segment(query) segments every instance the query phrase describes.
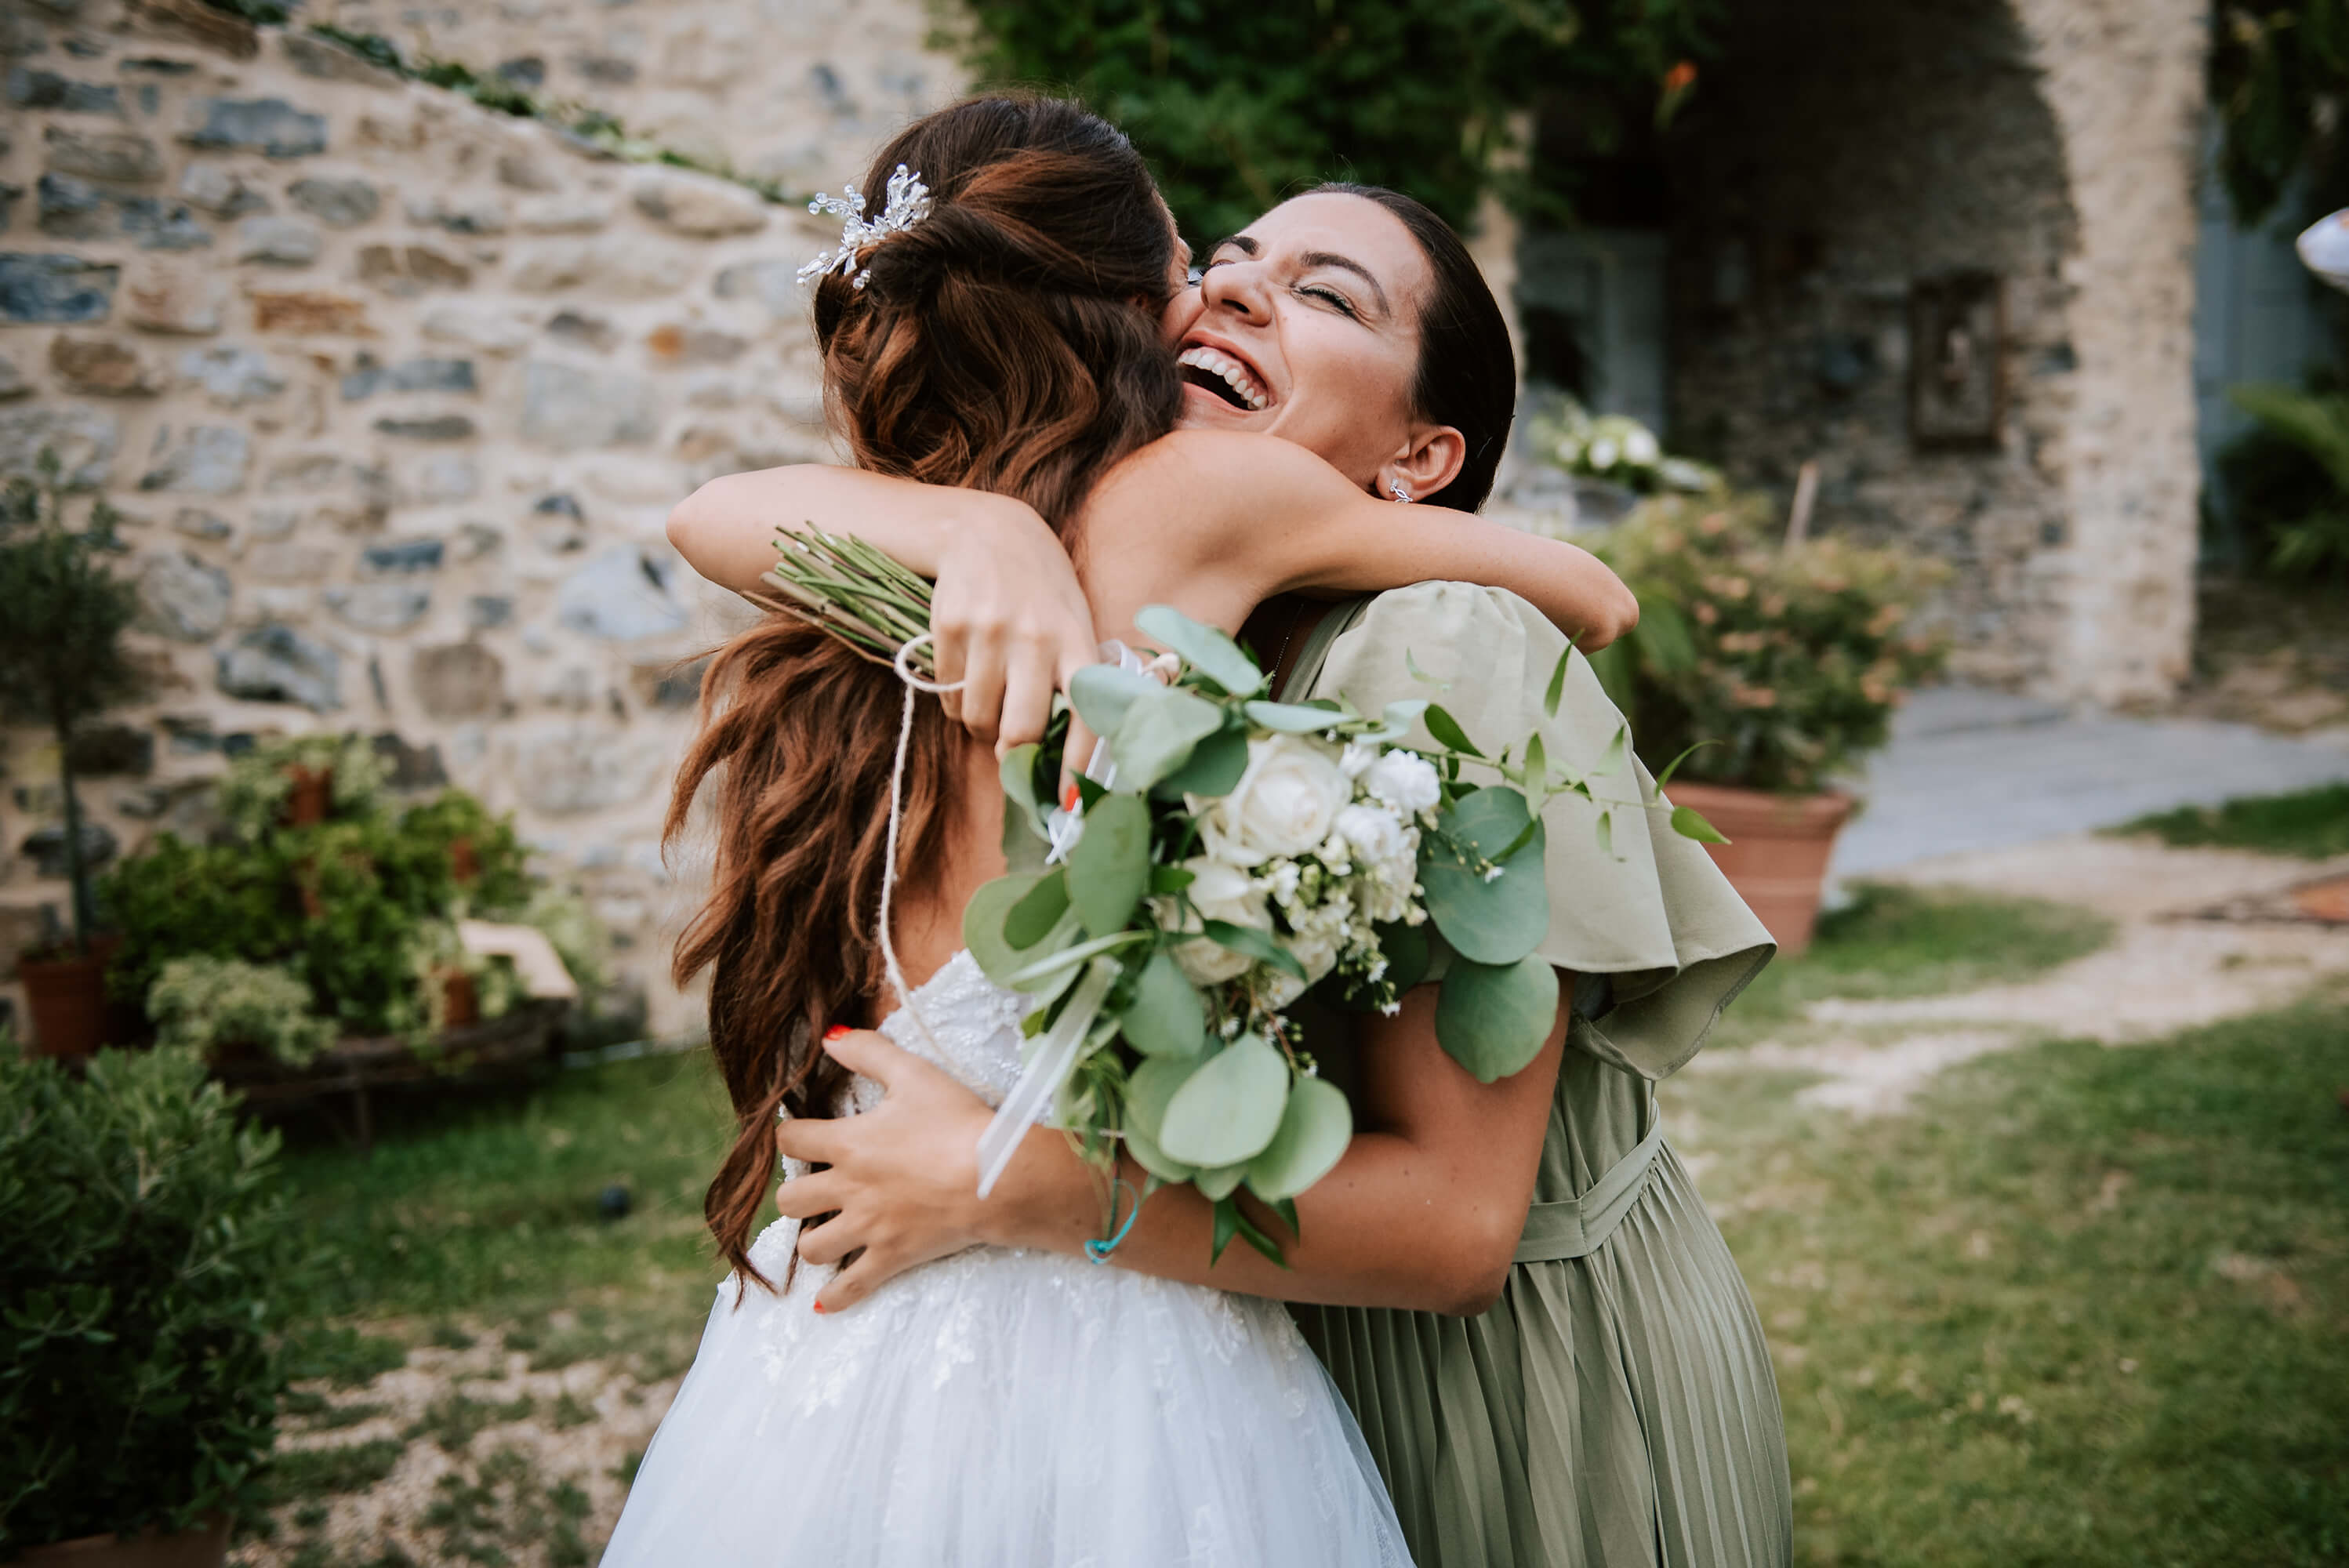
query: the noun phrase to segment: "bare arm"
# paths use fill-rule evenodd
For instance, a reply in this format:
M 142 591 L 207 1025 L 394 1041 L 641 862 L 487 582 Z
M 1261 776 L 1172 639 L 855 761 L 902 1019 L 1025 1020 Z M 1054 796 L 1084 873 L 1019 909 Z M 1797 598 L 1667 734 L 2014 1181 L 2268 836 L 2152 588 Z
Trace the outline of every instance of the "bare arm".
M 668 539 L 693 569 L 713 583 L 762 601 L 771 596 L 760 581 L 775 561 L 777 526 L 811 527 L 863 539 L 936 583 L 932 619 L 939 677 L 965 687 L 942 698 L 950 716 L 966 720 L 973 735 L 1006 748 L 1041 738 L 1055 688 L 1098 655 L 1092 613 L 1062 543 L 1037 512 L 1017 499 L 983 491 L 935 486 L 863 470 L 816 465 L 798 465 L 723 477 L 707 483 L 672 511 L 667 521 Z
M 1364 1068 L 1356 1137 L 1338 1167 L 1297 1201 L 1302 1236 L 1286 1240 L 1287 1270 L 1237 1243 L 1211 1266 L 1212 1206 L 1189 1186 L 1156 1192 L 1114 1254 L 1115 1264 L 1153 1275 L 1288 1300 L 1473 1314 L 1489 1307 L 1506 1280 L 1531 1196 L 1563 1048 L 1568 1006 L 1542 1053 L 1525 1071 L 1483 1086 L 1444 1055 L 1433 1036 L 1434 989 L 1423 987 L 1393 1019 L 1370 1018 L 1359 1032 Z M 857 1033 L 828 1046 L 844 1064 L 886 1083 L 889 1096 L 875 1111 L 846 1120 L 787 1123 L 777 1137 L 783 1151 L 832 1168 L 784 1184 L 778 1205 L 789 1216 L 834 1215 L 802 1236 L 802 1255 L 830 1264 L 862 1247 L 864 1254 L 827 1285 L 818 1300 L 826 1312 L 848 1307 L 896 1272 L 978 1242 L 1076 1253 L 1102 1230 L 1097 1180 L 1049 1129 L 1031 1131 L 989 1200 L 975 1198 L 977 1134 L 990 1114 L 968 1091 L 874 1033 Z M 1139 1187 L 1143 1174 L 1129 1164 L 1124 1174 Z
M 1378 592 L 1428 581 L 1460 581 L 1508 590 L 1529 601 L 1588 654 L 1607 645 L 1637 624 L 1638 601 L 1612 571 L 1587 551 L 1444 507 L 1403 507 L 1369 496 L 1306 449 L 1268 436 L 1180 430 L 1137 452 L 1105 477 L 1085 507 L 1079 566 L 1098 624 L 1119 635 L 1141 606 L 1166 601 L 1233 631 L 1258 603 L 1278 593 L 1307 590 L 1351 593 Z M 1169 596 L 1178 586 L 1193 603 Z

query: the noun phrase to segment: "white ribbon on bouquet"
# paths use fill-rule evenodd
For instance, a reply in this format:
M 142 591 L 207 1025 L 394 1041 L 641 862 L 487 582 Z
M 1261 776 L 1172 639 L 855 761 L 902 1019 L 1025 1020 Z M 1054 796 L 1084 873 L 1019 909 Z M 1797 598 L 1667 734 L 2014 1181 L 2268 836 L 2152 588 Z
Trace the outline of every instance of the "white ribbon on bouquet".
M 1089 963 L 1058 1018 L 1030 1051 L 1024 1070 L 979 1138 L 978 1196 L 988 1197 L 1029 1129 L 1050 1103 L 1071 1075 L 1117 977 L 1119 965 L 1097 957 Z M 885 971 L 904 1009 L 941 1064 L 947 1058 L 923 1016 L 899 965 L 891 933 L 892 895 L 897 874 L 901 799 L 917 693 L 942 694 L 960 690 L 963 683 L 927 682 L 913 673 L 908 658 L 934 638 L 926 632 L 901 645 L 892 664 L 905 688 L 899 736 L 892 775 L 878 927 Z M 1046 821 L 1050 843 L 1046 863 L 1061 862 L 1082 833 L 1082 813 L 1061 809 L 1056 802 Z M 1097 740 L 1085 769 L 1086 777 L 1105 786 L 1114 782 L 1115 768 L 1106 738 Z M 1102 659 L 1138 673 L 1149 668 L 1145 660 L 1114 639 L 1101 645 Z

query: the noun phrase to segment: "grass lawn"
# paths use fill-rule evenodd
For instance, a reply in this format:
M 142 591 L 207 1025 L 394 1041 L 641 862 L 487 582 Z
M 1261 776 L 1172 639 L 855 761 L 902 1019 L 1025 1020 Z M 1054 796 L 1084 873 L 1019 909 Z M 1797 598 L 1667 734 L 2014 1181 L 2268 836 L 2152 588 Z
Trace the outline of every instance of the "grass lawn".
M 1777 1355 L 1796 1486 L 1798 1560 L 1808 1564 L 2289 1564 L 2349 1561 L 2349 1120 L 2336 1097 L 2349 1083 L 2349 995 L 2127 1050 L 2059 1042 L 1970 1062 L 1929 1085 L 1908 1115 L 1867 1121 L 1796 1102 L 1802 1074 L 1731 1068 L 1668 1084 L 1666 1108 L 1750 1281 Z M 654 1379 L 684 1365 L 719 1274 L 700 1231 L 699 1195 L 729 1128 L 722 1093 L 698 1053 L 569 1073 L 535 1090 L 389 1118 L 372 1159 L 315 1143 L 290 1152 L 288 1177 L 335 1254 L 342 1307 L 368 1334 L 454 1352 L 492 1329 L 536 1367 L 616 1358 Z M 574 1480 L 556 1468 L 529 1476 L 496 1429 L 521 1408 L 511 1384 L 460 1384 L 388 1432 L 374 1391 L 316 1397 L 294 1424 L 305 1442 L 340 1442 L 292 1466 L 281 1539 L 300 1568 L 407 1568 L 408 1559 L 320 1545 L 327 1501 L 367 1487 L 419 1444 L 463 1462 L 434 1484 L 420 1523 L 433 1561 L 587 1563 L 595 1542 Z M 1811 955 L 1772 967 L 1732 1012 L 1716 1062 L 1764 1033 L 1799 1042 L 1808 1001 L 1934 994 L 2027 976 L 2095 949 L 2109 934 L 2098 917 L 2054 904 L 1882 886 L 1826 920 Z M 595 1416 L 542 1391 L 535 1419 L 560 1429 Z M 617 1182 L 632 1194 L 626 1218 L 600 1218 L 598 1195 Z
M 1798 1561 L 1815 1564 L 2309 1564 L 2349 1561 L 2349 998 L 2336 998 L 2135 1048 L 2060 1042 L 1974 1061 L 1944 1075 L 1902 1116 L 1864 1121 L 1794 1103 L 1804 1078 L 1782 1072 L 1715 1074 L 1671 1087 L 1666 1102 L 1753 1289 L 1776 1355 L 1795 1480 Z
M 2108 830 L 2115 834 L 2155 834 L 2172 846 L 2230 848 L 2315 860 L 2349 853 L 2349 784 L 2335 784 L 2282 795 L 2234 799 L 2216 807 L 2189 807 L 2142 817 Z
M 693 1051 L 566 1072 L 534 1088 L 407 1105 L 388 1113 L 372 1153 L 312 1140 L 294 1140 L 285 1156 L 286 1178 L 326 1248 L 338 1308 L 369 1328 L 414 1344 L 450 1344 L 471 1326 L 496 1326 L 511 1346 L 574 1358 L 698 1330 L 719 1274 L 701 1220 L 702 1193 L 731 1132 L 731 1117 L 706 1053 Z M 554 1343 L 541 1326 L 554 1311 L 602 1327 L 569 1330 L 576 1344 Z M 601 1203 L 611 1188 L 625 1191 L 626 1212 L 607 1217 Z

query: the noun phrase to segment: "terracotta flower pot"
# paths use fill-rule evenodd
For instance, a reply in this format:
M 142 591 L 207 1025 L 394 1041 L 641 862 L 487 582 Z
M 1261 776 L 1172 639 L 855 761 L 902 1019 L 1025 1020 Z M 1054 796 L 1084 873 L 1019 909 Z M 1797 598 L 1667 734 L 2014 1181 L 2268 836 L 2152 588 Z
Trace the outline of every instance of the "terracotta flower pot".
M 1857 804 L 1851 797 L 1837 793 L 1790 796 L 1724 786 L 1678 782 L 1668 790 L 1674 803 L 1693 808 L 1733 841 L 1707 847 L 1717 865 L 1777 941 L 1782 956 L 1798 956 L 1811 943 L 1835 839 Z
M 51 1057 L 83 1057 L 108 1044 L 112 1026 L 120 1021 L 109 1003 L 104 985 L 104 972 L 118 942 L 115 938 L 94 939 L 87 954 L 68 953 L 57 957 L 20 960 L 17 972 L 26 992 L 32 1027 L 31 1054 Z
M 32 1548 L 19 1561 L 29 1568 L 219 1568 L 226 1557 L 230 1530 L 229 1521 L 222 1515 L 207 1525 L 167 1535 L 151 1529 L 128 1540 L 109 1533 Z
M 287 826 L 298 827 L 320 824 L 327 820 L 331 810 L 334 770 L 331 766 L 315 769 L 290 763 L 285 770 L 291 782 L 284 810 Z
M 477 881 L 481 873 L 478 853 L 471 837 L 460 835 L 451 839 L 449 845 L 452 880 L 460 886 L 467 886 Z
M 453 1028 L 471 1025 L 480 1020 L 478 992 L 472 975 L 462 971 L 451 969 L 441 973 L 444 1004 L 444 1026 Z

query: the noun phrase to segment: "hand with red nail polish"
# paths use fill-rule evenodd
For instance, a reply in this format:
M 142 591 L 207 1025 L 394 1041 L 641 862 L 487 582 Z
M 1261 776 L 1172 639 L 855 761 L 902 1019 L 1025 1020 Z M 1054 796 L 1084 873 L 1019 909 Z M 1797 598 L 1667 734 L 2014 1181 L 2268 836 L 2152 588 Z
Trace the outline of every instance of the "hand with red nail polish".
M 837 1041 L 852 1032 L 847 1025 L 834 1024 L 825 1030 L 823 1038 L 827 1045 Z

